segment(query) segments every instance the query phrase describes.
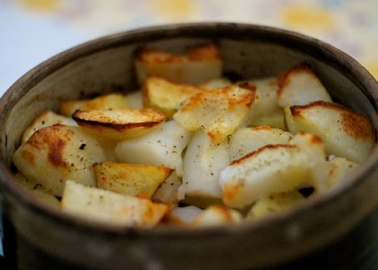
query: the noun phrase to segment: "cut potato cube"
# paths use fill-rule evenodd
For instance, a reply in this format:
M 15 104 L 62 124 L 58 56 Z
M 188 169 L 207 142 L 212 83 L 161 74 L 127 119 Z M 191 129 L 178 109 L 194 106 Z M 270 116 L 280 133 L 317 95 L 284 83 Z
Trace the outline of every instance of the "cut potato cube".
M 222 206 L 214 205 L 209 207 L 202 212 L 198 214 L 195 218 L 192 223 L 195 226 L 212 226 L 228 224 L 237 223 L 241 222 L 243 219 L 243 217 L 240 212 L 236 211 L 236 210 L 224 207 Z
M 183 183 L 179 190 L 183 194 L 193 196 L 220 198 L 222 193 L 218 178 L 220 171 L 229 164 L 229 145 L 227 140 L 215 145 L 203 130 L 199 129 L 193 136 L 189 143 L 183 159 Z
M 157 76 L 166 78 L 169 80 L 180 83 L 186 83 L 196 85 L 217 78 L 221 77 L 223 60 L 219 48 L 213 44 L 205 44 L 190 48 L 187 55 L 177 55 L 160 51 L 145 49 L 138 52 L 136 56 L 135 65 L 138 82 L 142 85 L 148 76 Z
M 177 175 L 176 171 L 173 171 L 167 179 L 159 186 L 154 194 L 153 193 L 152 200 L 154 201 L 161 202 L 167 204 L 178 204 L 179 200 L 183 199 L 178 195 L 178 190 L 182 183 L 182 179 Z
M 176 173 L 181 177 L 183 172 L 182 165 L 182 160 L 181 156 L 183 151 L 186 147 L 192 135 L 192 133 L 184 129 L 174 121 L 168 121 L 158 127 L 152 132 L 143 136 L 123 141 L 118 143 L 115 149 L 115 154 L 118 160 L 118 161 L 126 163 L 137 163 L 168 167 L 176 170 Z
M 311 133 L 320 137 L 325 145 L 328 155 L 333 155 L 347 158 L 355 162 L 360 163 L 364 161 L 375 144 L 375 135 L 374 130 L 369 121 L 368 118 L 341 105 L 334 103 L 321 101 L 317 101 L 304 106 L 292 106 L 285 110 L 285 116 L 289 131 L 295 133 L 302 131 Z
M 111 109 L 83 111 L 75 111 L 72 116 L 79 126 L 83 128 L 87 131 L 98 136 L 99 137 L 111 140 L 120 141 L 140 136 L 152 131 L 160 125 L 165 122 L 166 118 L 163 113 L 149 109 L 133 109 L 130 108 L 126 109 Z
M 200 92 L 190 97 L 174 115 L 173 118 L 184 128 L 191 131 L 195 131 L 200 128 L 203 128 L 214 144 L 222 142 L 227 136 L 231 135 L 236 128 L 241 125 L 255 98 L 255 88 L 247 84 L 243 84 L 236 86 L 231 86 L 210 91 L 206 91 Z
M 263 125 L 266 125 L 275 128 L 283 130 L 287 130 L 285 120 L 285 116 L 284 111 L 282 108 L 281 110 L 270 113 L 271 114 L 259 115 L 260 116 L 254 118 L 253 121 L 247 126 L 256 127 Z
M 76 122 L 70 118 L 57 114 L 52 111 L 47 110 L 45 111 L 44 111 L 36 118 L 34 120 L 24 131 L 22 136 L 21 143 L 25 143 L 38 129 L 48 126 L 51 126 L 57 124 L 68 125 L 73 126 L 77 126 Z
M 172 172 L 172 169 L 165 167 L 160 167 L 142 164 L 132 164 L 112 162 L 103 162 L 101 163 L 95 163 L 93 166 L 96 179 L 97 187 L 125 195 L 136 196 L 145 196 L 150 197 L 153 195 L 160 184 L 167 179 Z
M 105 94 L 92 99 L 84 100 L 64 100 L 60 101 L 60 114 L 69 117 L 77 110 L 88 111 L 88 110 L 109 109 L 120 109 L 128 107 L 126 99 L 124 95 L 115 93 Z
M 296 145 L 281 144 L 276 145 L 267 145 L 249 154 L 241 159 L 235 161 L 221 171 L 219 179 L 223 193 L 223 200 L 226 205 L 231 207 L 240 208 L 251 204 L 258 199 L 273 193 L 290 191 L 299 187 L 308 180 L 311 175 L 307 164 L 308 162 L 307 157 Z
M 300 63 L 302 64 L 297 65 L 290 69 L 279 77 L 278 103 L 281 107 L 285 107 L 287 105 L 304 105 L 314 101 L 322 100 L 323 101 L 332 102 L 331 98 L 329 94 L 316 75 L 309 65 L 305 63 Z
M 117 226 L 155 227 L 160 221 L 166 214 L 169 209 L 167 205 L 154 203 L 149 200 L 136 197 L 123 195 L 109 191 L 83 185 L 69 179 L 66 183 L 61 203 L 61 208 L 64 212 L 76 215 L 76 216 L 87 219 L 94 222 L 100 222 L 105 224 L 109 224 Z
M 42 188 L 41 184 L 38 184 L 28 180 L 25 176 L 19 173 L 18 172 L 15 176 L 15 177 L 20 184 L 37 200 L 46 204 L 54 208 L 59 208 L 60 206 L 60 201 L 53 195 L 49 192 Z
M 271 144 L 287 144 L 292 136 L 292 134 L 279 129 L 272 128 L 268 126 L 258 126 L 260 127 L 244 128 L 240 128 L 235 131 L 230 137 L 230 162 L 237 160 L 250 153 L 266 145 Z
M 332 156 L 329 161 L 330 165 L 330 167 L 328 181 L 328 188 L 332 188 L 340 185 L 346 182 L 346 178 L 347 180 L 353 172 L 359 165 L 358 163 L 352 161 L 345 158 L 337 157 Z
M 203 210 L 195 206 L 189 205 L 191 206 L 179 207 L 174 207 L 168 215 L 167 218 L 168 223 L 170 224 L 183 226 L 187 226 L 191 225 L 197 216 L 205 210 Z
M 246 219 L 253 219 L 265 217 L 269 215 L 285 211 L 297 205 L 306 198 L 299 192 L 295 190 L 296 191 L 292 191 L 281 193 L 275 193 L 262 198 L 257 200 L 253 205 L 246 215 Z
M 97 141 L 91 136 L 83 132 L 81 128 L 76 126 L 66 126 L 57 124 L 52 126 L 42 128 L 35 132 L 29 139 L 16 150 L 12 158 L 15 165 L 22 174 L 29 180 L 41 185 L 44 189 L 57 196 L 61 196 L 64 188 L 64 182 L 68 179 L 74 179 L 78 182 L 88 185 L 95 185 L 95 179 L 92 164 L 96 162 L 102 162 L 106 160 L 105 153 Z
M 144 84 L 142 89 L 143 93 L 143 101 L 144 107 L 149 108 L 156 109 L 163 112 L 167 117 L 168 119 L 172 119 L 173 114 L 177 111 L 184 101 L 194 94 L 203 91 L 202 89 L 191 85 L 174 83 L 169 81 L 166 79 L 158 77 L 149 77 Z

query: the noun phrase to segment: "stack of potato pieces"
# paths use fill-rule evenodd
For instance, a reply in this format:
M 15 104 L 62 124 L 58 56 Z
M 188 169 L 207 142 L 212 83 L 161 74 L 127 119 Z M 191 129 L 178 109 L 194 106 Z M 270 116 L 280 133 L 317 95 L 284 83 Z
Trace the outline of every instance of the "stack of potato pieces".
M 40 114 L 24 132 L 20 145 L 13 156 L 13 161 L 20 173 L 16 176 L 35 198 L 63 211 L 92 221 L 121 226 L 153 227 L 163 223 L 195 227 L 234 223 L 259 218 L 289 209 L 303 201 L 319 195 L 347 181 L 348 177 L 368 156 L 375 143 L 375 134 L 368 118 L 332 101 L 331 97 L 309 64 L 301 63 L 273 77 L 234 82 L 222 76 L 222 56 L 219 48 L 213 43 L 191 47 L 186 54 L 178 55 L 146 48 L 138 52 L 135 58 L 135 67 L 142 90 L 131 93 L 108 93 L 88 100 L 61 100 L 59 112 L 46 111 Z M 304 194 L 303 189 L 310 190 L 310 194 Z

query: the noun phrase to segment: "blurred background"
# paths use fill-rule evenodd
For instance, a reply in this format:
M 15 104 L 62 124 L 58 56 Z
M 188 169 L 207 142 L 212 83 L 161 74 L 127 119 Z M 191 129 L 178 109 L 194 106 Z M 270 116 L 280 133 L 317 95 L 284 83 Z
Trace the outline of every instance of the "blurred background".
M 64 50 L 94 38 L 113 33 L 141 27 L 171 23 L 207 21 L 227 21 L 260 24 L 278 27 L 296 31 L 325 41 L 344 51 L 356 59 L 378 79 L 378 1 L 372 0 L 303 0 L 299 1 L 289 0 L 106 0 L 0 0 L 0 96 L 21 76 L 39 63 Z

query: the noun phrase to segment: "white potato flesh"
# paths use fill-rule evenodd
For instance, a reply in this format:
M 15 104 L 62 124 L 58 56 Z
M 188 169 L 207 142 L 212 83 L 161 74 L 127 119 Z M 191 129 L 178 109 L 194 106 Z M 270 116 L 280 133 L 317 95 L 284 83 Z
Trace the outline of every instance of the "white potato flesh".
M 329 94 L 316 75 L 309 65 L 302 63 L 292 68 L 280 76 L 279 82 L 278 97 L 278 103 L 281 107 L 285 107 L 287 105 L 304 105 L 314 101 L 323 100 L 323 101 L 332 102 L 331 98 Z
M 330 166 L 328 182 L 328 188 L 332 188 L 340 185 L 346 182 L 346 178 L 347 179 L 351 176 L 353 172 L 359 165 L 358 163 L 352 161 L 345 158 L 337 157 L 332 156 L 329 160 Z
M 118 226 L 128 226 L 153 227 L 160 222 L 167 212 L 169 210 L 167 205 L 154 203 L 147 199 L 143 199 L 136 197 L 123 195 L 109 191 L 83 185 L 71 180 L 67 180 L 61 202 L 61 207 L 62 211 L 96 222 Z
M 284 110 L 282 109 L 277 111 L 276 111 L 269 114 L 262 115 L 258 115 L 260 116 L 254 118 L 252 122 L 248 125 L 247 126 L 255 127 L 263 125 L 266 125 L 271 127 L 280 129 L 284 130 L 288 129 L 286 127 Z
M 197 216 L 204 211 L 204 210 L 195 206 L 189 205 L 191 206 L 179 207 L 174 207 L 168 215 L 167 217 L 169 224 L 185 226 L 191 225 Z
M 157 188 L 156 192 L 152 195 L 152 200 L 168 204 L 177 204 L 182 198 L 178 192 L 179 187 L 181 186 L 182 182 L 181 178 L 177 175 L 176 171 L 173 171 L 167 179 Z
M 266 196 L 272 193 L 285 192 L 298 188 L 305 183 L 310 176 L 307 157 L 299 148 L 294 145 L 269 145 L 262 147 L 239 160 L 235 161 L 221 171 L 219 178 L 223 193 L 223 200 L 226 205 L 236 208 L 241 208 L 251 204 L 258 199 Z
M 181 156 L 183 151 L 186 147 L 192 135 L 192 132 L 186 130 L 179 125 L 174 121 L 167 121 L 152 132 L 143 136 L 123 141 L 118 143 L 115 149 L 115 154 L 119 162 L 147 164 L 157 166 L 163 166 L 175 169 L 177 174 L 181 176 L 183 172 L 182 165 L 182 160 Z
M 244 128 L 240 128 L 235 131 L 230 137 L 230 160 L 231 162 L 239 159 L 263 146 L 270 144 L 284 144 L 288 143 L 293 134 L 279 129 L 272 128 L 268 126 L 260 126 L 258 127 Z
M 229 79 L 222 77 L 221 78 L 217 78 L 206 82 L 199 85 L 199 87 L 207 90 L 211 90 L 226 87 L 232 85 L 232 83 Z
M 374 130 L 369 121 L 368 118 L 341 105 L 329 102 L 318 101 L 302 106 L 292 106 L 285 110 L 285 117 L 289 123 L 288 128 L 290 132 L 295 133 L 303 131 L 317 135 L 321 138 L 325 146 L 328 155 L 333 155 L 347 158 L 355 162 L 359 163 L 363 162 L 370 153 L 375 144 L 375 135 Z
M 246 215 L 246 219 L 253 219 L 265 217 L 269 215 L 285 211 L 297 205 L 306 198 L 299 192 L 295 190 L 295 191 L 286 192 L 282 193 L 277 193 L 271 194 L 256 201 Z
M 202 212 L 198 214 L 194 220 L 193 221 L 193 226 L 201 227 L 206 226 L 213 226 L 225 224 L 240 223 L 243 219 L 243 217 L 240 212 L 236 211 L 236 210 L 224 207 L 223 206 L 213 205 L 214 206 L 210 206 Z
M 138 81 L 141 85 L 150 76 L 158 76 L 163 77 L 175 82 L 197 85 L 207 81 L 221 77 L 223 62 L 219 48 L 212 44 L 204 44 L 189 49 L 188 54 L 184 55 L 177 55 L 154 50 L 144 49 L 137 54 L 135 62 L 136 73 Z
M 74 179 L 78 182 L 88 185 L 95 185 L 95 178 L 92 165 L 97 162 L 102 162 L 106 160 L 104 151 L 97 140 L 83 132 L 80 127 L 74 126 L 67 126 L 58 124 L 40 129 L 32 135 L 28 141 L 20 146 L 15 152 L 12 158 L 15 165 L 22 174 L 29 180 L 39 184 L 46 190 L 57 196 L 61 196 L 64 188 L 64 184 L 67 179 Z
M 255 98 L 255 88 L 250 86 L 247 84 L 242 84 L 240 85 L 226 87 L 209 91 L 203 91 L 193 95 L 188 99 L 186 101 L 180 109 L 173 115 L 173 119 L 175 120 L 184 128 L 191 131 L 195 131 L 201 128 L 205 130 L 205 131 L 215 144 L 223 141 L 228 136 L 232 134 L 234 130 L 242 124 Z
M 213 143 L 203 130 L 198 130 L 193 136 L 188 146 L 183 159 L 183 181 L 182 185 L 179 189 L 179 191 L 186 195 L 220 198 L 222 194 L 218 178 L 219 176 L 219 172 L 229 164 L 229 144 L 226 140 L 218 144 Z
M 25 143 L 34 133 L 36 131 L 41 128 L 48 126 L 51 126 L 55 124 L 69 125 L 73 126 L 77 126 L 76 122 L 72 119 L 55 113 L 55 112 L 47 110 L 43 112 L 36 118 L 34 120 L 24 131 L 22 136 L 21 143 Z
M 140 109 L 126 108 L 128 109 L 104 109 L 84 111 L 76 110 L 72 116 L 79 126 L 98 137 L 116 141 L 121 141 L 126 139 L 140 136 L 145 134 L 151 132 L 160 125 L 165 122 L 166 118 L 164 114 L 155 110 L 142 108 Z

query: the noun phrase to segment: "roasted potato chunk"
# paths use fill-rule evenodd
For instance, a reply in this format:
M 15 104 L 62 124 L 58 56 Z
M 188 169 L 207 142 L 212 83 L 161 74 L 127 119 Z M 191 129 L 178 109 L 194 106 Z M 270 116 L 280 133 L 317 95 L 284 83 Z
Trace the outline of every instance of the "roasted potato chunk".
M 334 103 L 321 101 L 317 101 L 303 106 L 292 106 L 285 109 L 285 117 L 289 132 L 296 133 L 302 131 L 311 133 L 320 137 L 324 143 L 328 155 L 333 155 L 347 158 L 355 162 L 360 163 L 364 161 L 375 144 L 375 133 L 367 117 L 353 111 L 341 105 Z
M 126 109 L 112 109 L 96 110 L 84 111 L 76 110 L 72 116 L 79 126 L 83 128 L 87 131 L 100 137 L 112 140 L 119 141 L 125 140 L 130 138 L 137 137 L 150 132 L 161 124 L 165 122 L 166 118 L 163 113 L 149 109 L 133 109 L 130 108 Z
M 255 99 L 255 88 L 251 87 L 247 84 L 243 84 L 239 85 L 226 87 L 209 91 L 203 91 L 191 96 L 173 116 L 174 120 L 176 121 L 184 128 L 191 131 L 195 131 L 200 128 L 203 128 L 214 144 L 222 142 L 225 138 L 233 133 L 233 131 L 243 123 L 244 119 Z
M 154 227 L 161 219 L 165 216 L 169 209 L 167 205 L 154 203 L 147 199 L 138 198 L 133 196 L 127 196 L 112 192 L 112 191 L 100 189 L 83 185 L 69 179 L 66 183 L 61 203 L 61 208 L 64 212 L 76 215 L 94 222 L 98 222 L 118 226 Z
M 151 197 L 155 192 L 159 185 L 169 177 L 173 170 L 166 167 L 160 167 L 143 164 L 132 164 L 112 162 L 104 162 L 100 163 L 95 163 L 93 166 L 96 179 L 97 187 L 125 195 L 136 196 L 144 196 Z
M 12 158 L 15 165 L 18 169 L 26 178 L 35 183 L 39 184 L 46 190 L 57 196 L 61 196 L 64 188 L 64 184 L 67 179 L 74 179 L 78 182 L 88 185 L 95 185 L 94 173 L 91 165 L 96 162 L 102 162 L 106 160 L 105 153 L 99 143 L 93 137 L 86 134 L 77 126 L 66 126 L 58 124 L 51 126 L 42 128 L 35 132 L 29 139 L 16 150 Z
M 172 119 L 173 114 L 177 111 L 184 101 L 194 94 L 195 94 L 204 90 L 197 87 L 191 85 L 174 83 L 167 80 L 163 78 L 157 77 L 149 77 L 144 84 L 142 89 L 143 95 L 143 103 L 145 108 L 149 108 L 156 109 L 163 112 L 167 117 L 168 119 Z
M 163 77 L 175 82 L 182 83 L 186 83 L 196 85 L 221 77 L 223 60 L 219 48 L 213 44 L 205 44 L 189 48 L 189 50 L 186 55 L 177 55 L 149 49 L 143 49 L 138 52 L 135 59 L 135 65 L 138 81 L 141 86 L 149 76 L 156 76 Z
M 305 63 L 300 64 L 295 66 L 284 73 L 279 77 L 278 100 L 278 104 L 283 107 L 287 105 L 304 105 L 316 101 L 320 100 L 328 102 L 332 101 L 329 94 L 323 85 L 309 65 Z
M 240 223 L 243 219 L 241 213 L 233 209 L 232 209 L 217 205 L 212 205 L 196 216 L 192 223 L 193 226 L 211 226 L 223 224 Z

